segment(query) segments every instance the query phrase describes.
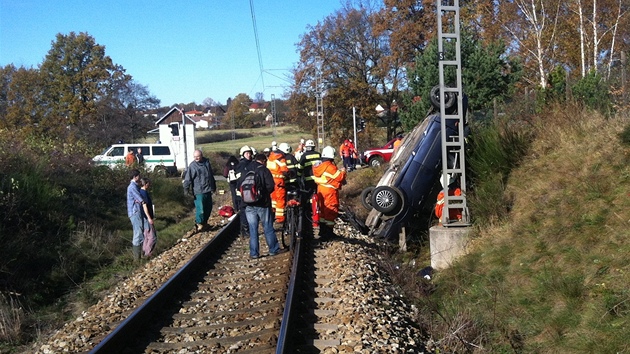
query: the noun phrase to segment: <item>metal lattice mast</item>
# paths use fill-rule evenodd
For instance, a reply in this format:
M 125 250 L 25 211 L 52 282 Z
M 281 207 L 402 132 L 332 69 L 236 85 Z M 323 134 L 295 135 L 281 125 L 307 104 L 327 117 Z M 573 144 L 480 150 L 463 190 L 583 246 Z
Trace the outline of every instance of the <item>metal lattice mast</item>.
M 441 130 L 442 158 L 442 174 L 444 201 L 442 217 L 441 221 L 444 226 L 468 226 L 470 222 L 470 217 L 467 206 L 466 197 L 465 152 L 465 127 L 462 83 L 461 60 L 461 49 L 459 7 L 459 0 L 437 0 L 439 70 Z M 457 94 L 457 112 L 447 114 L 445 104 L 447 92 Z M 456 179 L 461 190 L 461 196 L 449 195 L 449 183 L 451 179 Z M 462 220 L 449 220 L 451 209 L 462 209 Z M 445 81 L 445 71 L 451 72 L 455 70 L 456 78 L 455 83 L 449 82 L 448 87 Z M 446 135 L 448 125 L 452 126 L 453 122 L 457 127 L 457 134 L 450 136 Z M 454 48 L 454 52 L 450 48 Z
M 277 121 L 277 115 L 275 101 L 275 94 L 271 94 L 271 107 L 272 113 L 271 111 L 272 116 L 272 120 L 271 121 L 273 137 L 275 138 L 276 136 L 276 127 L 278 122 Z
M 321 78 L 321 68 L 318 66 L 316 69 L 315 85 L 316 105 L 317 132 L 318 149 L 320 152 L 322 148 L 323 150 L 325 136 L 324 127 L 323 93 Z

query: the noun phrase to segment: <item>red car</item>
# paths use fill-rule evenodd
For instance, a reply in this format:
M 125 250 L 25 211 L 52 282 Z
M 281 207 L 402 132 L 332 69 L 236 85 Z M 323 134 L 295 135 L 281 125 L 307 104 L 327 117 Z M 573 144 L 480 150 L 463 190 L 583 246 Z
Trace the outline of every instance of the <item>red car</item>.
M 378 148 L 374 148 L 366 149 L 362 154 L 361 159 L 362 163 L 374 167 L 380 166 L 382 164 L 390 161 L 392 157 L 394 149 L 394 142 L 399 138 L 395 137 L 382 147 Z

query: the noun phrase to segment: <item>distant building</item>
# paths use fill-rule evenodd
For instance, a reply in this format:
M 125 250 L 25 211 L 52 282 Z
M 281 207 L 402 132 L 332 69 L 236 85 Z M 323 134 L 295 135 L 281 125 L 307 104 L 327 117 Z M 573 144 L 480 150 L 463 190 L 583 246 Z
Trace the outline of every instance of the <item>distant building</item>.
M 250 104 L 249 108 L 249 112 L 255 114 L 263 114 L 267 112 L 269 106 L 268 102 L 261 103 L 257 103 L 255 102 Z

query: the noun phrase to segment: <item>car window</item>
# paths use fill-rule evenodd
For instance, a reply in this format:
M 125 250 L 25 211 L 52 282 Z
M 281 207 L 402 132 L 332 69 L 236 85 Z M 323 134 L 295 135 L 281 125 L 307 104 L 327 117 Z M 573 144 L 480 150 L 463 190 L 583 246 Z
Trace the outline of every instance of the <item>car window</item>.
M 141 151 L 142 155 L 146 155 L 150 154 L 150 150 L 149 146 L 139 146 L 140 149 L 141 147 Z M 136 147 L 135 149 L 134 147 L 134 152 L 137 152 L 138 147 Z
M 162 156 L 165 155 L 170 155 L 170 150 L 168 146 L 154 146 L 153 148 L 152 146 L 153 154 L 154 155 Z
M 114 156 L 112 157 L 119 156 L 124 156 L 124 147 L 115 147 L 109 152 L 108 156 Z

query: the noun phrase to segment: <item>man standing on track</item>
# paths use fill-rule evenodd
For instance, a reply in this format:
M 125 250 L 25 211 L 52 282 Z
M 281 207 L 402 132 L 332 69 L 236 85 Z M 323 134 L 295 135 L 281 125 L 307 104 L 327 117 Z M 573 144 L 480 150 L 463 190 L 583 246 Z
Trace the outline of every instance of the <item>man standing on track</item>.
M 335 220 L 338 215 L 339 207 L 339 190 L 346 179 L 346 173 L 345 169 L 338 169 L 334 162 L 335 154 L 335 149 L 330 146 L 326 146 L 322 151 L 321 157 L 323 162 L 313 165 L 313 177 L 318 186 L 317 190 L 320 206 L 321 213 L 320 224 L 320 237 L 325 238 L 335 237 L 333 230 Z
M 270 171 L 266 166 L 267 159 L 265 155 L 261 153 L 256 155 L 255 160 L 248 165 L 248 170 L 243 172 L 237 183 L 239 189 L 248 171 L 255 171 L 256 176 L 256 180 L 261 182 L 257 186 L 260 193 L 260 199 L 252 203 L 246 204 L 245 211 L 246 218 L 249 225 L 249 234 L 250 258 L 255 259 L 260 256 L 258 230 L 259 222 L 262 222 L 266 242 L 269 249 L 269 255 L 274 255 L 282 253 L 273 225 L 273 214 L 271 210 L 271 194 L 274 189 L 274 179 Z
M 253 153 L 252 148 L 245 144 L 240 150 L 240 154 L 241 158 L 237 165 L 235 169 L 237 181 L 241 176 L 244 177 L 248 169 L 250 164 L 253 163 Z M 248 237 L 249 234 L 248 229 L 248 223 L 245 216 L 245 205 L 242 201 L 240 193 L 237 186 L 236 196 L 236 210 L 240 212 L 240 226 L 241 224 L 240 232 L 242 237 Z
M 193 152 L 194 161 L 192 161 L 186 171 L 183 183 L 184 191 L 188 191 L 192 186 L 192 192 L 195 197 L 196 216 L 195 219 L 195 231 L 201 231 L 207 227 L 207 222 L 211 213 L 212 207 L 212 195 L 216 190 L 216 183 L 212 169 L 209 160 L 203 156 L 202 151 L 198 149 Z
M 284 152 L 279 149 L 271 151 L 266 167 L 270 170 L 274 180 L 275 188 L 271 194 L 272 204 L 275 214 L 275 222 L 279 224 L 283 224 L 285 220 L 284 210 L 286 203 L 286 180 L 289 173 Z

